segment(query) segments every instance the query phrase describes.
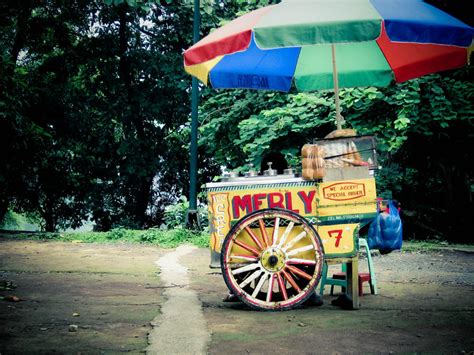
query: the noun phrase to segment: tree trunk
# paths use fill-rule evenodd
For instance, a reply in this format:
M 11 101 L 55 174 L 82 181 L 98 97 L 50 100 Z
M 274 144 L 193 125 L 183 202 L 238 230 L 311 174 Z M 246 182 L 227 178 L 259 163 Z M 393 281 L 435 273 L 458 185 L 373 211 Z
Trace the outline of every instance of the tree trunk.
M 2 223 L 8 210 L 9 205 L 7 200 L 5 199 L 1 199 L 0 202 L 0 224 Z
M 47 217 L 45 220 L 45 231 L 48 232 L 55 232 L 56 230 L 56 224 L 53 217 L 51 216 L 47 216 Z
M 57 223 L 56 218 L 51 208 L 45 208 L 47 209 L 43 211 L 42 216 L 42 217 L 44 221 L 44 230 L 47 232 L 55 232 L 57 227 Z
M 143 227 L 146 221 L 146 209 L 147 211 L 150 196 L 150 192 L 153 179 L 152 177 L 144 177 L 140 179 L 139 188 L 137 189 L 135 205 L 135 217 L 140 226 Z

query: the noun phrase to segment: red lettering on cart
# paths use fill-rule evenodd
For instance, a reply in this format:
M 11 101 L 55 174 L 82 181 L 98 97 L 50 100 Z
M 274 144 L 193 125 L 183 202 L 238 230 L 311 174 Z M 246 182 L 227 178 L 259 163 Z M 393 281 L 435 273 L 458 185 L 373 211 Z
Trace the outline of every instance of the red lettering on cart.
M 306 215 L 312 213 L 312 202 L 315 196 L 316 191 L 315 190 L 311 190 L 307 195 L 305 191 L 299 191 L 298 194 L 304 205 Z
M 278 208 L 291 210 L 296 213 L 300 212 L 298 208 L 293 208 L 293 204 L 301 201 L 304 207 L 305 215 L 314 212 L 313 206 L 316 194 L 315 190 L 311 191 L 299 191 L 295 192 L 287 191 L 283 193 L 277 192 L 238 195 L 234 196 L 231 203 L 232 207 L 232 220 L 240 219 L 240 218 L 254 211 L 265 208 Z M 296 198 L 297 195 L 300 199 Z
M 338 201 L 350 200 L 355 199 L 362 197 L 366 195 L 365 185 L 361 183 L 345 182 L 340 183 L 336 183 L 329 186 L 323 188 L 323 194 L 324 198 L 331 200 Z
M 236 220 L 240 218 L 240 211 L 246 210 L 244 214 L 248 214 L 252 212 L 252 205 L 251 196 L 249 195 L 248 195 L 241 196 L 234 196 L 232 200 L 232 206 L 233 216 Z
M 293 209 L 292 204 L 292 196 L 291 192 L 286 192 L 285 195 L 285 200 L 287 209 L 292 211 L 296 213 L 299 213 L 299 210 L 297 209 Z
M 253 210 L 258 210 L 260 209 L 262 204 L 262 200 L 266 198 L 267 196 L 266 194 L 260 193 L 252 196 L 253 208 Z
M 271 208 L 280 208 L 284 209 L 285 208 L 283 203 L 284 199 L 284 196 L 280 193 L 269 193 L 268 196 L 268 207 Z
M 335 237 L 336 240 L 335 245 L 336 248 L 339 247 L 340 241 L 342 239 L 342 235 L 343 231 L 339 229 L 340 230 L 332 230 L 328 231 L 328 232 L 330 238 Z

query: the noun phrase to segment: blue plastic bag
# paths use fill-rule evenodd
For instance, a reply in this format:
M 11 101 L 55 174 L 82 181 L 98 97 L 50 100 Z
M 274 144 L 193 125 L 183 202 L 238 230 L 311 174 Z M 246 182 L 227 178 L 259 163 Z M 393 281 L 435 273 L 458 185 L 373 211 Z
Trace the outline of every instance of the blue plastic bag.
M 402 245 L 402 223 L 397 209 L 393 202 L 389 200 L 389 212 L 379 213 L 370 226 L 367 238 L 369 249 L 378 249 L 383 254 L 385 254 L 395 250 L 401 249 Z

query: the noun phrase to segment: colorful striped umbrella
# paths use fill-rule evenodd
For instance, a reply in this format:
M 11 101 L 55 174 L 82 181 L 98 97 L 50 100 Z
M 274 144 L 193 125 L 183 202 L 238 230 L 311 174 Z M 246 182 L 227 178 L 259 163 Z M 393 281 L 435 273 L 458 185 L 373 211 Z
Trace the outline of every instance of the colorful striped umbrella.
M 205 84 L 209 83 L 215 88 L 242 88 L 275 90 L 288 92 L 294 83 L 297 90 L 308 91 L 334 88 L 337 94 L 339 87 L 388 86 L 392 81 L 401 82 L 432 73 L 464 66 L 468 62 L 469 48 L 473 41 L 474 29 L 459 20 L 420 0 L 285 0 L 278 4 L 261 8 L 238 18 L 213 32 L 184 52 L 185 70 Z M 341 121 L 338 99 L 336 94 L 336 118 Z

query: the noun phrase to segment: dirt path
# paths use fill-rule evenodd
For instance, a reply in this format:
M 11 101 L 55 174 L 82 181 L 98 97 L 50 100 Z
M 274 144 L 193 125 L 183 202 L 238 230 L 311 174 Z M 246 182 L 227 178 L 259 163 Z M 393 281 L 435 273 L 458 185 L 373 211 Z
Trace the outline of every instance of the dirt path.
M 253 312 L 240 303 L 225 303 L 221 301 L 227 290 L 219 271 L 209 269 L 209 250 L 180 248 L 175 251 L 165 251 L 143 246 L 78 244 L 53 242 L 15 241 L 0 238 L 0 280 L 10 280 L 18 287 L 10 291 L 0 290 L 0 296 L 12 294 L 21 298 L 21 302 L 0 301 L 0 353 L 91 353 L 144 352 L 148 345 L 147 334 L 154 336 L 150 322 L 172 329 L 162 321 L 179 319 L 179 329 L 190 328 L 206 335 L 205 323 L 211 336 L 208 352 L 212 354 L 284 354 L 301 353 L 305 354 L 418 352 L 457 353 L 474 352 L 474 254 L 449 251 L 425 253 L 396 253 L 374 257 L 380 294 L 361 297 L 361 309 L 357 311 L 344 311 L 330 305 L 331 296 L 324 295 L 325 304 L 319 308 L 305 308 L 284 312 Z M 176 330 L 165 335 L 158 335 L 158 342 L 165 340 L 181 346 L 185 338 L 195 339 L 191 332 L 180 338 Z M 182 345 L 183 353 L 202 353 L 189 345 Z M 196 310 L 202 304 L 204 318 L 195 323 L 190 321 L 201 316 Z M 70 325 L 77 325 L 76 331 L 69 332 Z M 162 269 L 159 275 L 158 258 Z M 190 310 L 183 306 L 193 304 Z M 152 353 L 161 351 L 149 348 Z M 196 349 L 202 349 L 202 341 Z M 186 292 L 174 294 L 179 290 Z

